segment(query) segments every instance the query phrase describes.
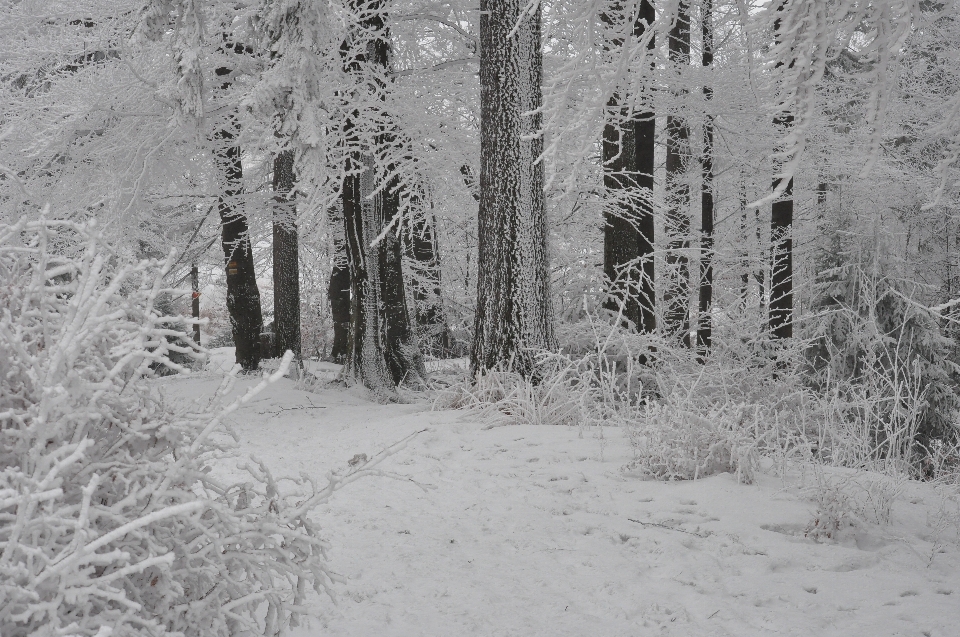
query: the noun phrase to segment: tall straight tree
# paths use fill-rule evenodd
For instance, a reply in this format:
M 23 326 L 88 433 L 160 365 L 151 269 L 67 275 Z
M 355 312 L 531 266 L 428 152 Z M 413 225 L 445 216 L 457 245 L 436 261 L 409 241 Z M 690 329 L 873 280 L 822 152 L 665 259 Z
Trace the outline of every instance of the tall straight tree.
M 221 239 L 227 279 L 227 304 L 236 352 L 236 361 L 246 371 L 257 370 L 260 360 L 260 344 L 259 337 L 263 327 L 261 302 L 256 276 L 247 220 L 242 208 L 243 174 L 240 149 L 238 142 L 240 127 L 235 115 L 229 114 L 223 117 L 214 135 L 216 163 L 221 180 L 221 194 L 218 199 L 218 210 L 221 221 Z M 218 67 L 215 74 L 225 79 L 220 88 L 225 91 L 230 87 L 232 71 L 230 67 Z M 243 51 L 241 44 L 227 49 L 239 53 Z
M 664 291 L 664 327 L 669 335 L 678 336 L 685 345 L 690 345 L 689 305 L 690 283 L 688 255 L 690 226 L 690 196 L 687 172 L 690 156 L 690 130 L 686 118 L 681 115 L 672 114 L 667 117 L 666 128 L 667 147 L 666 160 L 666 185 L 668 204 L 666 223 L 668 242 L 666 258 L 667 266 L 667 284 Z M 690 64 L 690 33 L 689 0 L 679 0 L 677 7 L 677 12 L 669 34 L 668 43 L 669 58 L 676 76 L 682 81 L 683 69 Z M 674 91 L 678 98 L 685 93 L 683 89 Z
M 631 113 L 620 93 L 614 93 L 608 104 L 610 120 L 605 125 L 603 135 L 604 184 L 610 202 L 604 214 L 604 275 L 612 283 L 604 306 L 613 313 L 623 309 L 623 316 L 634 324 L 638 330 L 649 332 L 656 328 L 653 258 L 654 222 L 652 203 L 655 139 L 655 115 L 651 112 Z M 633 25 L 634 36 L 641 39 L 654 20 L 654 8 L 649 0 L 641 0 Z M 622 46 L 622 39 L 615 39 L 608 44 L 611 48 Z M 646 48 L 653 51 L 655 43 L 652 33 Z M 612 9 L 622 11 L 622 2 L 613 2 Z M 610 18 L 605 15 L 605 21 L 610 22 Z
M 777 174 L 783 167 L 783 163 L 778 161 L 774 165 L 775 174 L 772 185 L 774 192 L 782 187 L 782 194 L 772 203 L 771 226 L 771 274 L 769 304 L 769 328 L 772 336 L 777 339 L 787 339 L 793 336 L 793 271 L 792 230 L 794 206 L 793 197 L 793 177 L 788 175 L 785 185 L 783 175 Z M 774 118 L 775 127 L 784 132 L 792 126 L 795 117 L 788 111 L 783 111 Z M 781 19 L 777 18 L 774 28 L 778 42 L 780 37 Z M 788 0 L 782 0 L 776 11 L 784 11 Z M 777 67 L 782 66 L 783 62 L 778 62 Z M 790 60 L 789 65 L 793 66 L 794 62 Z
M 422 358 L 407 306 L 402 271 L 402 252 L 400 240 L 392 230 L 384 232 L 388 222 L 399 213 L 399 181 L 394 175 L 384 185 L 377 182 L 394 171 L 392 166 L 377 167 L 374 153 L 396 141 L 387 128 L 390 117 L 382 111 L 377 122 L 359 122 L 354 118 L 345 124 L 345 133 L 351 150 L 347 158 L 342 196 L 346 240 L 345 245 L 350 271 L 351 297 L 351 346 L 347 359 L 354 374 L 382 400 L 396 400 L 396 386 L 405 380 L 412 381 L 425 376 Z M 386 25 L 383 0 L 353 0 L 350 5 L 357 18 L 354 43 L 345 47 L 346 69 L 360 80 L 357 90 L 371 90 L 375 101 L 383 102 L 389 68 L 389 35 Z M 376 126 L 378 130 L 372 131 L 358 129 L 362 125 Z
M 711 310 L 713 295 L 714 199 L 714 126 L 713 115 L 707 111 L 704 118 L 703 129 L 703 148 L 701 156 L 701 247 L 697 337 L 697 349 L 704 356 L 712 346 L 712 321 Z M 709 68 L 713 65 L 713 47 L 712 0 L 701 0 L 702 67 Z M 705 84 L 702 89 L 705 102 L 709 110 L 713 95 L 713 89 L 709 84 Z
M 275 340 L 275 356 L 281 356 L 288 350 L 292 351 L 299 362 L 302 358 L 301 345 L 299 266 L 299 253 L 296 208 L 294 197 L 295 176 L 294 167 L 294 151 L 284 149 L 275 156 L 273 164 L 273 187 L 275 195 L 273 229 L 274 330 Z
M 542 162 L 537 161 L 544 146 L 540 135 L 542 95 L 541 5 L 523 0 L 480 0 L 480 23 L 481 145 L 478 244 L 479 253 L 475 337 L 471 360 L 474 370 L 508 367 L 522 374 L 536 377 L 534 350 L 554 347 L 555 341 L 550 302 L 546 228 L 544 205 L 544 178 Z

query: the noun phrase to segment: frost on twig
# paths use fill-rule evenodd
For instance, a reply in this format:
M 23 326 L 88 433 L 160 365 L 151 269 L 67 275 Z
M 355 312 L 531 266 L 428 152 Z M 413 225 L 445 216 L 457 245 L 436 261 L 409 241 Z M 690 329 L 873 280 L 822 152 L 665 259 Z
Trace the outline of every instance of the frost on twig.
M 222 419 L 283 373 L 283 369 L 240 398 L 227 404 L 232 379 L 226 379 L 213 399 L 205 405 L 170 409 L 146 380 L 160 365 L 189 372 L 169 361 L 172 350 L 199 356 L 200 350 L 170 347 L 171 317 L 161 315 L 154 306 L 168 262 L 117 263 L 94 225 L 42 219 L 0 226 L 0 376 L 0 606 L 0 633 L 5 637 L 36 635 L 200 635 L 276 634 L 296 622 L 308 587 L 325 592 L 333 581 L 325 566 L 325 545 L 308 516 L 317 488 L 300 479 L 279 487 L 263 466 L 249 471 L 243 484 L 221 484 L 211 476 L 212 463 L 231 452 L 211 434 L 221 428 Z

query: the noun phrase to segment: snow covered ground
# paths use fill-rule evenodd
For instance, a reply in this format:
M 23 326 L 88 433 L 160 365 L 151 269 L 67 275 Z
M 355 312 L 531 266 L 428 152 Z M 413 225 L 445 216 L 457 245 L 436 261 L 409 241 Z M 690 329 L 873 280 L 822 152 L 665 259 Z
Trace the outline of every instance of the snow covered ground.
M 334 604 L 328 598 L 314 597 L 317 617 L 295 635 L 497 636 L 797 635 L 957 637 L 960 633 L 960 557 L 956 524 L 937 524 L 942 499 L 929 484 L 907 483 L 893 505 L 891 524 L 859 522 L 835 540 L 818 542 L 803 536 L 816 510 L 802 486 L 799 469 L 782 478 L 768 471 L 754 485 L 741 485 L 729 474 L 684 483 L 656 483 L 625 475 L 621 469 L 632 457 L 631 446 L 618 428 L 581 432 L 578 428 L 515 426 L 488 428 L 467 412 L 432 412 L 428 403 L 384 406 L 373 403 L 358 389 L 297 390 L 293 381 L 281 380 L 233 415 L 231 423 L 247 451 L 260 457 L 278 474 L 311 473 L 319 478 L 359 454 L 372 455 L 415 431 L 427 429 L 379 467 L 397 477 L 368 477 L 343 489 L 316 514 L 331 545 L 330 566 L 344 579 Z M 212 391 L 219 378 L 212 373 L 203 378 L 174 377 L 157 381 L 168 396 L 192 397 Z M 256 380 L 243 379 L 235 391 L 243 391 Z

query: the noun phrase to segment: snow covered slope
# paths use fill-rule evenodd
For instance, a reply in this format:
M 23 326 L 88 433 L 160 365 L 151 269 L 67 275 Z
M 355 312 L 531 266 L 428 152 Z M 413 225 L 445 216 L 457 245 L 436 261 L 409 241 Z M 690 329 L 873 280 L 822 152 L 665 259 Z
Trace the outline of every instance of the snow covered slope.
M 261 457 L 277 474 L 309 473 L 321 478 L 330 470 L 343 470 L 358 453 L 369 457 L 412 432 L 427 429 L 379 467 L 395 477 L 370 477 L 348 486 L 317 514 L 332 548 L 329 564 L 344 578 L 335 606 L 328 598 L 313 598 L 318 617 L 296 631 L 298 636 L 476 635 L 559 636 L 729 635 L 866 636 L 905 635 L 949 637 L 960 636 L 960 553 L 955 522 L 937 524 L 942 499 L 929 484 L 907 483 L 894 503 L 890 525 L 860 521 L 833 540 L 818 542 L 803 536 L 816 511 L 796 472 L 782 479 L 768 471 L 753 485 L 741 485 L 729 474 L 683 483 L 655 483 L 627 476 L 620 470 L 633 454 L 620 430 L 588 431 L 563 427 L 508 426 L 488 429 L 465 412 L 431 412 L 428 404 L 380 405 L 370 402 L 360 390 L 326 389 L 306 393 L 285 379 L 236 413 L 232 423 L 244 450 Z M 218 381 L 170 377 L 157 382 L 168 397 L 200 396 Z M 238 392 L 255 381 L 241 380 Z

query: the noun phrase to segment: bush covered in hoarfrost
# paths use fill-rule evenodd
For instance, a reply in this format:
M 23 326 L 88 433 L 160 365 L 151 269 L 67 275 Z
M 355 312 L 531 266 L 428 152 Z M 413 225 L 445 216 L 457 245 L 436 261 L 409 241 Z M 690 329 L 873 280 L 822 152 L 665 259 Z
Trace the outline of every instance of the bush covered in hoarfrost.
M 331 583 L 323 561 L 323 544 L 306 513 L 330 491 L 301 480 L 282 492 L 265 467 L 253 463 L 243 485 L 221 484 L 210 477 L 211 462 L 231 452 L 211 439 L 223 416 L 253 394 L 226 406 L 223 400 L 233 381 L 230 376 L 207 407 L 178 410 L 162 405 L 146 379 L 158 365 L 177 367 L 168 354 L 187 347 L 167 342 L 173 317 L 159 316 L 155 309 L 165 265 L 154 261 L 122 264 L 104 243 L 94 226 L 40 219 L 0 227 L 0 633 L 3 637 L 70 635 L 213 635 L 276 634 L 295 621 L 308 586 L 321 591 Z

